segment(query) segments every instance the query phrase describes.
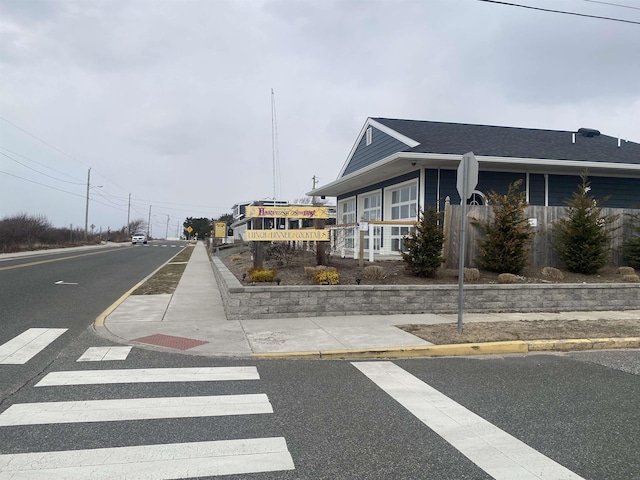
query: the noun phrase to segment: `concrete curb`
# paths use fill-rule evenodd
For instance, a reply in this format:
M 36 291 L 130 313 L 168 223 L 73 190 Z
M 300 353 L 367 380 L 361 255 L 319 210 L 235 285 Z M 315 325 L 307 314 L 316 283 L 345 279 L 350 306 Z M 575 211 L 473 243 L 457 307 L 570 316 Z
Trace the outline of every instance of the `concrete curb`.
M 545 351 L 569 351 L 630 348 L 640 348 L 640 337 L 628 337 L 624 338 L 606 338 L 550 340 L 515 341 L 457 344 L 409 347 L 352 349 L 299 352 L 276 352 L 254 353 L 251 358 L 264 359 L 348 359 L 371 358 L 401 358 L 424 357 L 461 356 L 497 354 L 512 354 Z

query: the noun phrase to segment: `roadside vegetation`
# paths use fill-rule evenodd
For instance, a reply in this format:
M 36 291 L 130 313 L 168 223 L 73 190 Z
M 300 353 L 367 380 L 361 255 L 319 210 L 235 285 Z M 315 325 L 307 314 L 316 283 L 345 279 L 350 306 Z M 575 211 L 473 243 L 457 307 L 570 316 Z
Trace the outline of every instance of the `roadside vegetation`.
M 189 245 L 174 257 L 165 265 L 156 272 L 144 283 L 133 292 L 132 295 L 144 295 L 167 294 L 172 294 L 175 290 L 186 268 L 188 262 L 194 249 L 193 245 Z
M 29 215 L 21 213 L 0 219 L 0 253 L 11 253 L 16 252 L 97 244 L 107 241 L 114 242 L 129 242 L 131 238 L 125 226 L 118 230 L 110 230 L 96 233 L 93 228 L 89 231 L 86 240 L 84 229 L 80 228 L 66 228 L 54 227 L 45 216 Z M 132 233 L 138 231 L 145 223 L 141 220 L 136 220 L 130 223 L 129 229 Z

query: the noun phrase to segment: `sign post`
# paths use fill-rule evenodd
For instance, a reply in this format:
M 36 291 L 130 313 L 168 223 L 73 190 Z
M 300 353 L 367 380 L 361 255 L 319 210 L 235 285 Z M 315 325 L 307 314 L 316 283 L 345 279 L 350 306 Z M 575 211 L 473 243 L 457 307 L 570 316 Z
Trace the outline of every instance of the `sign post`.
M 457 171 L 457 189 L 461 199 L 462 209 L 459 242 L 460 242 L 459 259 L 459 278 L 458 313 L 458 333 L 461 334 L 463 329 L 463 291 L 464 271 L 467 213 L 467 201 L 471 196 L 478 183 L 478 162 L 472 151 L 464 154 Z

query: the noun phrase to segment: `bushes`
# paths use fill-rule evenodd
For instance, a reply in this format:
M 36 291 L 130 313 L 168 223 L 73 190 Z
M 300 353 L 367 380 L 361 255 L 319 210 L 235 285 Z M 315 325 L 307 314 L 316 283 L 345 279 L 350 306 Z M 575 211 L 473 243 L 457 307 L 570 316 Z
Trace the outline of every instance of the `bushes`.
M 401 251 L 402 258 L 407 264 L 407 268 L 415 275 L 421 277 L 433 277 L 443 261 L 443 257 L 441 256 L 444 237 L 441 227 L 442 213 L 436 212 L 435 208 L 430 206 L 424 212 L 420 212 L 417 226 L 408 236 L 403 239 L 406 252 Z
M 630 266 L 634 268 L 640 268 L 640 214 L 634 215 L 629 214 L 628 216 L 631 221 L 632 237 L 623 244 L 623 253 L 625 262 Z
M 259 282 L 275 282 L 277 273 L 275 270 L 269 270 L 256 268 L 249 271 L 249 281 L 258 283 Z
M 480 223 L 479 225 L 485 233 L 486 238 L 479 241 L 480 258 L 479 263 L 484 269 L 492 272 L 517 274 L 525 267 L 528 253 L 528 246 L 533 235 L 532 229 L 525 215 L 525 209 L 527 205 L 525 191 L 518 191 L 523 181 L 519 180 L 509 185 L 507 195 L 500 195 L 493 191 L 487 195 L 494 217 L 486 224 Z
M 568 202 L 567 217 L 559 220 L 554 224 L 553 232 L 554 240 L 554 248 L 569 271 L 576 273 L 589 274 L 594 274 L 606 264 L 609 251 L 607 247 L 610 241 L 610 236 L 614 229 L 611 225 L 617 217 L 607 217 L 602 214 L 602 205 L 606 199 L 596 199 L 589 193 L 591 189 L 586 173 L 581 176 L 582 182 L 579 186 L 579 190 Z

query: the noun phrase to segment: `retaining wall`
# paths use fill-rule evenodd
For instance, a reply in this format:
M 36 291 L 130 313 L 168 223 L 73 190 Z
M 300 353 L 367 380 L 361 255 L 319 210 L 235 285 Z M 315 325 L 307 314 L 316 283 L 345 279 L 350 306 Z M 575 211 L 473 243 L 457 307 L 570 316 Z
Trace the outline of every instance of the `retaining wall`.
M 403 285 L 391 286 L 256 286 L 244 287 L 218 257 L 212 257 L 211 263 L 221 294 L 227 319 L 232 320 L 380 314 L 455 313 L 458 309 L 458 285 L 412 286 Z M 464 308 L 466 312 L 548 312 L 571 311 L 628 310 L 640 308 L 640 284 L 628 283 L 608 284 L 512 284 L 464 285 Z

